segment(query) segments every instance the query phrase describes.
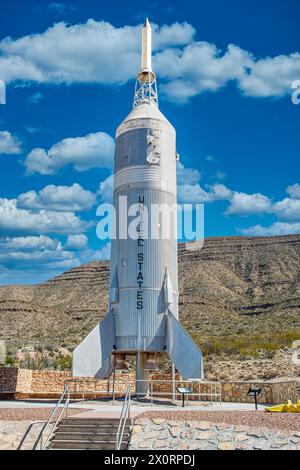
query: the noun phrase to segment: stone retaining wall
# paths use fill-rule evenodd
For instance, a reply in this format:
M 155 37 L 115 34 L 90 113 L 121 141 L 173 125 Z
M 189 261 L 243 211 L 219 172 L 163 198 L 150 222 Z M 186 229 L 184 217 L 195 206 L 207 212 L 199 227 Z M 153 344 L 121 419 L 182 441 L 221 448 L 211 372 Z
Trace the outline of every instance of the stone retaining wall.
M 245 382 L 241 381 L 206 383 L 191 383 L 189 384 L 185 381 L 180 382 L 180 377 L 176 374 L 176 387 L 190 386 L 193 395 L 188 397 L 190 401 L 199 400 L 199 394 L 202 401 L 210 401 L 209 393 L 221 393 L 221 401 L 226 402 L 252 403 L 253 399 L 247 395 L 248 391 L 250 387 L 256 386 L 262 389 L 259 399 L 259 403 L 282 403 L 289 399 L 295 402 L 298 400 L 296 389 L 297 384 L 295 380 L 281 380 L 281 379 L 269 381 L 249 381 Z M 172 383 L 160 383 L 158 382 L 153 384 L 153 394 L 157 392 L 157 397 L 161 396 L 160 393 L 165 392 L 167 397 L 171 397 L 172 387 Z M 152 374 L 153 380 L 170 380 L 170 377 L 165 374 Z M 176 393 L 176 399 L 181 399 L 180 395 Z
M 78 383 L 75 383 L 70 371 L 42 370 L 32 370 L 13 368 L 0 367 L 0 391 L 11 392 L 11 396 L 15 398 L 56 398 L 61 395 L 65 381 L 70 379 L 71 395 L 80 398 L 84 387 L 86 397 L 95 397 L 95 389 L 97 392 L 97 396 L 106 396 L 108 388 L 108 380 L 102 380 L 84 379 L 80 378 Z M 229 402 L 253 402 L 253 399 L 248 397 L 247 394 L 249 387 L 255 385 L 262 388 L 262 393 L 259 399 L 259 403 L 281 403 L 289 399 L 296 402 L 297 398 L 296 389 L 296 382 L 293 380 L 275 380 L 263 382 L 236 382 L 216 383 L 212 385 L 208 383 L 191 383 L 190 386 L 195 396 L 190 396 L 188 400 L 199 400 L 199 392 L 201 401 L 210 401 L 209 392 L 220 392 L 222 401 Z M 171 399 L 172 395 L 172 385 L 169 374 L 155 373 L 152 375 L 154 395 L 157 393 L 156 397 L 161 398 L 165 397 Z M 134 373 L 128 373 L 118 371 L 116 375 L 115 394 L 119 396 L 125 393 L 128 383 L 130 383 L 132 388 L 132 393 L 135 393 L 135 377 Z M 186 381 L 176 382 L 176 387 L 188 385 Z M 112 380 L 110 380 L 109 388 L 112 394 Z M 176 397 L 179 401 L 182 397 L 176 393 Z M 162 380 L 168 380 L 168 383 L 161 383 Z M 176 380 L 181 380 L 177 374 Z
M 254 399 L 249 397 L 247 394 L 250 387 L 256 386 L 263 389 L 258 399 L 262 403 L 274 403 L 273 398 L 273 394 L 272 385 L 268 383 L 264 382 L 229 382 L 222 385 L 222 401 L 229 402 L 241 402 L 245 403 L 254 401 Z
M 282 381 L 278 380 L 276 381 L 272 381 L 271 383 L 273 394 L 273 402 L 276 403 L 282 403 L 287 400 L 289 399 L 293 402 L 296 403 L 299 398 L 300 398 L 297 392 L 297 388 L 298 382 L 296 381 Z
M 8 368 L 0 367 L 0 389 L 2 392 L 6 391 L 8 392 L 15 391 L 17 387 L 18 376 L 19 372 L 18 369 L 12 368 Z
M 136 450 L 205 450 L 300 450 L 300 432 L 286 432 L 245 426 L 218 424 L 202 421 L 168 421 L 161 419 L 137 418 L 133 426 L 129 450 Z
M 108 388 L 108 380 L 100 380 L 77 378 L 72 377 L 71 371 L 43 370 L 32 370 L 7 367 L 0 367 L 0 391 L 3 395 L 11 393 L 11 398 L 58 398 L 61 394 L 66 380 L 70 383 L 71 396 L 81 398 L 83 389 L 86 397 L 95 397 L 95 389 L 97 392 L 96 397 L 106 396 Z M 135 373 L 128 373 L 116 372 L 116 379 L 115 390 L 116 396 L 120 396 L 125 393 L 128 383 L 131 383 L 133 392 L 135 384 Z M 112 393 L 112 380 L 110 380 L 110 393 Z

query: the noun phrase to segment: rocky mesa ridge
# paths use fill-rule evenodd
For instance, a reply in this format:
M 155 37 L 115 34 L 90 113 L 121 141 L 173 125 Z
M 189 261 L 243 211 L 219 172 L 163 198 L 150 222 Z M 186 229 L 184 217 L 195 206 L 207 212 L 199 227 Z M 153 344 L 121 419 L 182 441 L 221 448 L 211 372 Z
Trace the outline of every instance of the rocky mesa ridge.
M 281 368 L 273 364 L 275 357 L 284 357 L 281 362 L 285 364 L 288 359 L 292 342 L 300 337 L 300 235 L 275 237 L 226 237 L 206 238 L 202 250 L 192 243 L 179 245 L 180 320 L 206 354 L 207 373 L 216 376 L 218 368 L 214 365 L 222 361 L 228 365 L 235 357 L 235 363 L 258 362 L 257 368 L 265 367 L 259 361 L 268 361 L 270 376 L 283 375 Z M 5 339 L 9 349 L 13 351 L 28 345 L 48 349 L 62 347 L 72 350 L 106 313 L 108 304 L 109 262 L 96 261 L 72 269 L 44 283 L 37 285 L 13 285 L 0 287 L 0 339 Z M 249 363 L 245 371 L 240 365 L 237 374 L 242 375 L 249 370 Z M 228 368 L 222 365 L 223 376 Z M 229 367 L 230 375 L 234 374 L 233 368 Z

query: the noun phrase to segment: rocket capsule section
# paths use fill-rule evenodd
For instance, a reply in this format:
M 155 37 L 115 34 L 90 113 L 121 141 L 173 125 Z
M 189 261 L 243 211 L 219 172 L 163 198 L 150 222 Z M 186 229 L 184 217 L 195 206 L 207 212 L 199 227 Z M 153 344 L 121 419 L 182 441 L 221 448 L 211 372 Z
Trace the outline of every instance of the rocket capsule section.
M 157 107 L 141 104 L 134 108 L 117 130 L 115 161 L 114 204 L 117 214 L 122 214 L 120 198 L 125 198 L 128 206 L 138 205 L 141 212 L 145 211 L 148 223 L 140 240 L 130 238 L 112 240 L 111 273 L 118 271 L 119 289 L 119 302 L 113 306 L 116 323 L 116 350 L 130 351 L 134 350 L 159 352 L 164 350 L 166 343 L 165 335 L 167 306 L 171 309 L 176 318 L 178 314 L 177 262 L 176 213 L 176 184 L 175 131 L 173 127 L 162 114 Z M 168 268 L 168 302 L 165 298 L 165 288 L 166 268 Z M 152 231 L 159 226 L 157 239 L 152 237 Z M 167 234 L 164 239 L 158 237 L 163 233 Z M 125 267 L 122 263 L 122 259 L 126 259 Z M 117 234 L 119 229 L 117 216 Z M 167 210 L 166 214 L 160 210 Z

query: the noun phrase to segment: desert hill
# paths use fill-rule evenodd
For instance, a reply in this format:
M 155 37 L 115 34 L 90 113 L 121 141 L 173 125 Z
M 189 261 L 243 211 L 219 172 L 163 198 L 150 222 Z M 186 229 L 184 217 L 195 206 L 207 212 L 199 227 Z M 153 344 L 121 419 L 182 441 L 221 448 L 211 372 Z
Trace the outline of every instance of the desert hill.
M 258 360 L 271 360 L 276 351 L 291 347 L 292 341 L 300 338 L 300 235 L 275 237 L 225 237 L 207 238 L 202 249 L 198 249 L 192 244 L 179 244 L 180 320 L 208 356 L 208 364 L 216 356 L 218 361 L 234 357 L 246 360 L 254 357 Z M 0 287 L 0 339 L 5 339 L 9 350 L 13 352 L 28 345 L 50 350 L 59 346 L 72 350 L 106 313 L 108 304 L 109 263 L 96 261 L 72 269 L 42 284 L 30 286 L 13 285 Z

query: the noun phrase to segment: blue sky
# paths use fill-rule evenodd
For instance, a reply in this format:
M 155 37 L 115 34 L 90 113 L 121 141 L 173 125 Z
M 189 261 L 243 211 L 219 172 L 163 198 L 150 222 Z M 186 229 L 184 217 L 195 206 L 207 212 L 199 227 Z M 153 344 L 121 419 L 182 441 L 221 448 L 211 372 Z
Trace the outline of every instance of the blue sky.
M 116 128 L 131 109 L 135 76 L 139 67 L 140 25 L 148 15 L 153 27 L 153 65 L 158 77 L 160 108 L 176 128 L 178 149 L 181 158 L 178 170 L 178 197 L 180 202 L 205 203 L 205 236 L 244 235 L 277 235 L 300 232 L 299 139 L 300 106 L 292 103 L 292 82 L 300 79 L 300 9 L 298 0 L 211 1 L 109 2 L 72 0 L 68 2 L 0 0 L 0 78 L 7 84 L 7 103 L 0 106 L 0 284 L 38 282 L 84 262 L 109 257 L 109 246 L 96 238 L 96 205 L 111 198 L 114 138 Z

